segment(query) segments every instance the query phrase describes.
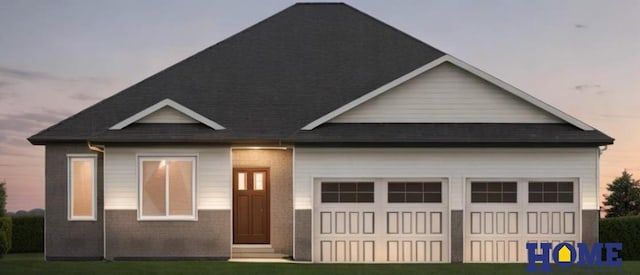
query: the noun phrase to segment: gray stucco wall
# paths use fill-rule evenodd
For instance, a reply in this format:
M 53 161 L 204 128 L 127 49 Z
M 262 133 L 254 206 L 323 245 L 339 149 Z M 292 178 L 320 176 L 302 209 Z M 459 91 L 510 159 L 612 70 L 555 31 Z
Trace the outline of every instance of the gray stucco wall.
M 464 237 L 463 222 L 464 214 L 463 210 L 451 210 L 451 225 L 450 223 L 451 231 L 451 243 L 450 241 L 451 249 L 451 263 L 459 263 L 463 262 L 464 252 L 464 243 L 463 239 Z
M 311 261 L 312 241 L 312 232 L 311 228 L 312 210 L 308 209 L 302 210 L 295 210 L 295 255 L 293 255 L 294 260 L 299 261 Z
M 594 243 L 598 242 L 599 238 L 599 221 L 600 215 L 599 210 L 582 210 L 582 242 L 588 243 L 589 247 Z
M 86 143 L 78 144 L 55 144 L 47 145 L 45 151 L 45 190 L 46 194 L 45 205 L 46 212 L 45 217 L 45 257 L 49 260 L 84 259 L 101 259 L 103 255 L 103 155 L 89 150 Z M 68 221 L 68 195 L 67 154 L 97 154 L 97 221 Z
M 217 258 L 226 259 L 230 257 L 230 210 L 198 210 L 198 221 L 137 221 L 137 210 L 107 210 L 105 215 L 106 221 L 107 259 L 148 258 Z
M 270 239 L 272 247 L 276 253 L 280 253 L 288 255 L 292 255 L 293 238 L 292 234 L 293 228 L 292 184 L 292 150 L 241 150 L 235 149 L 232 155 L 233 168 L 270 168 Z

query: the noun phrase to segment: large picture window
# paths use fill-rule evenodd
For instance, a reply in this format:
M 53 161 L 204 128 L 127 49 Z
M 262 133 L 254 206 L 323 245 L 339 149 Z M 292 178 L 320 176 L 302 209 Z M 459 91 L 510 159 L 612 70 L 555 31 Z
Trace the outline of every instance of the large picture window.
M 96 220 L 96 157 L 93 155 L 69 155 L 68 160 L 68 220 Z
M 141 157 L 139 162 L 140 188 L 140 206 L 139 213 L 140 219 L 153 220 L 175 219 L 178 220 L 190 220 L 195 219 L 195 203 L 196 157 Z

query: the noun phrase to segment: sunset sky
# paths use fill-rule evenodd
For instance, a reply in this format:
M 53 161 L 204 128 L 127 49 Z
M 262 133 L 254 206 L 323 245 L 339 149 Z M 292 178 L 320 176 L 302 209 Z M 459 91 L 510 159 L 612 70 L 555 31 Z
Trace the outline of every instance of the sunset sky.
M 8 211 L 44 207 L 44 147 L 30 145 L 26 138 L 81 110 L 86 108 L 187 57 L 234 34 L 295 3 L 291 1 L 164 1 L 158 0 L 20 1 L 0 0 L 0 181 L 6 181 L 8 186 Z M 477 1 L 374 1 L 345 1 L 350 5 L 495 76 L 562 110 L 615 138 L 615 144 L 606 150 L 601 160 L 601 188 L 626 169 L 640 179 L 640 15 L 640 0 L 626 1 L 527 1 L 497 0 Z

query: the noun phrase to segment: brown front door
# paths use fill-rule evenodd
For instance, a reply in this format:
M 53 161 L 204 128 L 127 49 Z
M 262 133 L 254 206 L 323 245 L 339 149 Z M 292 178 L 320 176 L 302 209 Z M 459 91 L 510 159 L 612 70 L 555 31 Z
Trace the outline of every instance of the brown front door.
M 270 221 L 269 168 L 233 168 L 233 211 L 234 219 L 233 234 L 235 244 L 266 244 L 270 243 Z

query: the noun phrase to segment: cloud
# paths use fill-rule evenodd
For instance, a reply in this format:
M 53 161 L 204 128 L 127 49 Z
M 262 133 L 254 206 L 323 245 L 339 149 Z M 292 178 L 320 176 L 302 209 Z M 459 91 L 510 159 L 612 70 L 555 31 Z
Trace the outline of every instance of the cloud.
M 58 77 L 48 74 L 40 72 L 31 71 L 12 68 L 11 68 L 0 66 L 0 75 L 3 75 L 9 77 L 20 79 L 58 79 Z
M 588 28 L 588 26 L 583 24 L 574 24 L 574 27 L 578 29 L 584 29 Z
M 588 90 L 600 88 L 601 86 L 597 84 L 580 84 L 575 86 L 574 85 L 574 89 L 580 91 L 588 91 Z
M 574 85 L 573 89 L 581 93 L 589 93 L 599 95 L 604 95 L 609 93 L 611 92 L 603 89 L 602 89 L 601 85 L 597 84 L 580 84 L 575 86 Z
M 72 99 L 83 101 L 91 101 L 93 102 L 98 101 L 104 99 L 104 97 L 101 97 L 96 95 L 84 93 L 77 93 L 70 96 L 71 100 Z
M 63 118 L 68 116 L 68 113 L 54 110 L 46 110 L 41 113 L 32 112 L 16 114 L 8 114 L 0 115 L 0 131 L 0 141 L 7 131 L 9 131 L 27 134 L 31 134 L 50 126 L 58 122 Z
M 28 81 L 41 80 L 69 82 L 89 82 L 105 84 L 112 82 L 107 78 L 88 76 L 84 76 L 68 77 L 44 72 L 27 70 L 2 66 L 0 66 L 0 77 L 9 78 L 16 80 Z
M 4 100 L 12 98 L 14 98 L 18 97 L 18 94 L 14 92 L 4 91 L 0 91 L 0 100 Z M 0 81 L 0 88 L 2 88 L 2 84 Z

